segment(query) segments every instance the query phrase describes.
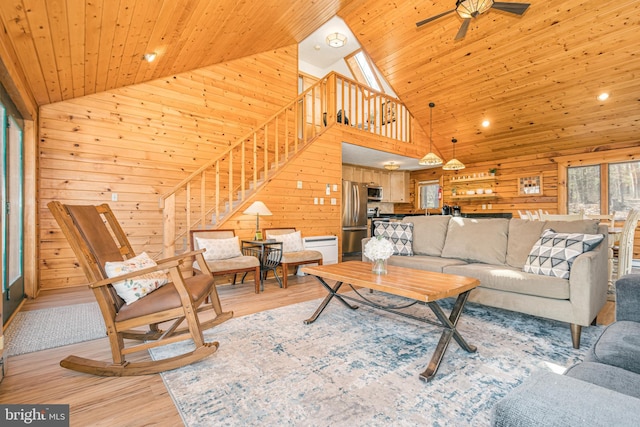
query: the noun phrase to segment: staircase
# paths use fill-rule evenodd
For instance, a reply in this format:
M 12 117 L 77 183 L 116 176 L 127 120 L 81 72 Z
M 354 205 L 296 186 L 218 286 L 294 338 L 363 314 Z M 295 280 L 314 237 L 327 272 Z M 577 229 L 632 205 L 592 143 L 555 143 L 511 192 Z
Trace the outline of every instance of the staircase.
M 258 127 L 216 156 L 160 197 L 160 207 L 163 211 L 163 256 L 172 256 L 177 252 L 188 251 L 188 233 L 190 229 L 220 228 L 228 218 L 243 208 L 248 199 L 282 171 L 284 165 L 304 150 L 330 127 L 335 125 L 370 134 L 375 138 L 381 137 L 411 143 L 411 117 L 406 108 L 396 100 L 336 73 L 329 73 Z

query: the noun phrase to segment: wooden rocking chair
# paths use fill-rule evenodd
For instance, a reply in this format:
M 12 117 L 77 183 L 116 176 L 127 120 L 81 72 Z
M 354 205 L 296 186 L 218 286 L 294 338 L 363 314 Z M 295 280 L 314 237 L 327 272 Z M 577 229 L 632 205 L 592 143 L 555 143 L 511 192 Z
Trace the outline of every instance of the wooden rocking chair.
M 202 254 L 205 250 L 195 251 L 158 261 L 156 266 L 108 279 L 105 269 L 105 262 L 121 262 L 136 256 L 117 220 L 108 205 L 90 206 L 71 206 L 51 201 L 48 206 L 71 246 L 88 280 L 96 298 L 103 316 L 112 353 L 113 362 L 103 362 L 71 355 L 60 362 L 62 367 L 86 373 L 104 376 L 126 376 L 151 374 L 173 369 L 195 362 L 215 352 L 219 342 L 205 342 L 202 331 L 232 318 L 233 312 L 223 312 L 212 275 L 207 267 Z M 134 302 L 127 304 L 116 292 L 112 284 L 127 279 L 158 271 L 168 271 L 169 282 Z M 193 339 L 195 350 L 174 357 L 158 360 L 129 362 L 124 359 L 126 355 L 163 345 L 189 339 Z M 184 259 L 195 258 L 201 267 L 201 273 L 184 278 L 180 268 Z M 200 317 L 206 311 L 211 311 L 212 318 L 201 322 Z M 159 324 L 171 321 L 166 331 L 160 330 Z M 125 345 L 125 338 L 140 341 L 130 345 Z M 185 321 L 187 326 L 179 327 Z

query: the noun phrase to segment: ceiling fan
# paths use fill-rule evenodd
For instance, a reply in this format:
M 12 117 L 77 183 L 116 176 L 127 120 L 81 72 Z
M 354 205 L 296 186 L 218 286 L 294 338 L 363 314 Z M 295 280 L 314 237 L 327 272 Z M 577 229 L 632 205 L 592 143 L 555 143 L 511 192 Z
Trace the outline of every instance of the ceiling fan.
M 476 17 L 492 8 L 506 12 L 521 15 L 527 10 L 530 5 L 529 3 L 495 2 L 491 0 L 456 0 L 456 8 L 415 23 L 419 27 L 455 11 L 464 20 L 454 40 L 459 40 L 465 37 L 471 19 Z

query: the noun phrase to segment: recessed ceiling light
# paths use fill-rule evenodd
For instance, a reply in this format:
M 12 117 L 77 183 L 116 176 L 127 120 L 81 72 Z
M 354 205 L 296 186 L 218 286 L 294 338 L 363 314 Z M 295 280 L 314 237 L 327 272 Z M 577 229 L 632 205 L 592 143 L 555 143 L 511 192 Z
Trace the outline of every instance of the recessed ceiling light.
M 488 120 L 483 120 L 482 124 L 483 128 L 484 126 L 485 128 L 490 126 L 490 121 Z
M 599 95 L 598 95 L 597 99 L 601 101 L 604 101 L 608 99 L 609 95 L 608 93 L 604 92 Z
M 149 52 L 151 53 L 146 53 L 143 55 L 143 59 L 148 62 L 150 63 L 154 61 L 156 59 L 157 55 L 157 53 L 155 52 Z

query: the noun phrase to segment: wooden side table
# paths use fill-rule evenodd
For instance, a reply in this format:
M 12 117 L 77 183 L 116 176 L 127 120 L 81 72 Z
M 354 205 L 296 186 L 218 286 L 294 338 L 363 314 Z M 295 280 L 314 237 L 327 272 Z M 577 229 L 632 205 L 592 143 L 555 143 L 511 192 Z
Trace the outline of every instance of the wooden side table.
M 242 240 L 242 251 L 244 255 L 254 256 L 257 257 L 260 263 L 260 286 L 261 290 L 264 290 L 264 281 L 269 271 L 273 271 L 274 275 L 280 286 L 282 288 L 282 282 L 277 273 L 276 269 L 281 262 L 283 250 L 282 246 L 282 242 L 278 242 L 273 239 L 269 239 L 267 240 Z

